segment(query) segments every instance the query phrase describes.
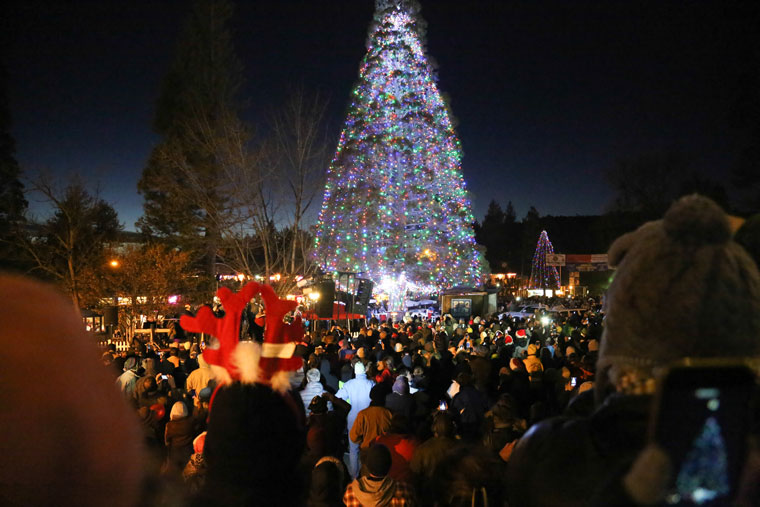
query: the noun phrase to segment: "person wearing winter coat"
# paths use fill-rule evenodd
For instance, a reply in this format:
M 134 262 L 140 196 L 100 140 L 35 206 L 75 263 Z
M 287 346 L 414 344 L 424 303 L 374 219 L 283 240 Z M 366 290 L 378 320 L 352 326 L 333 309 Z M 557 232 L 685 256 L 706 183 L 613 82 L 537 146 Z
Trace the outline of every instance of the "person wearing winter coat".
M 185 389 L 189 392 L 194 392 L 197 397 L 201 390 L 209 386 L 210 382 L 214 387 L 216 383 L 216 374 L 209 364 L 205 360 L 203 354 L 202 354 L 197 357 L 198 363 L 198 368 L 194 369 L 187 377 L 185 383 Z
M 130 357 L 125 361 L 122 375 L 117 378 L 116 383 L 125 398 L 130 404 L 134 404 L 136 399 L 137 383 L 139 377 L 137 374 L 138 363 L 136 357 Z
M 388 475 L 392 461 L 391 455 L 388 449 L 380 444 L 375 444 L 368 449 L 366 460 L 366 474 L 350 483 L 346 489 L 343 499 L 344 504 L 348 507 L 384 506 L 400 507 L 414 505 L 413 493 L 410 487 L 402 481 L 396 481 Z
M 414 400 L 410 393 L 407 376 L 398 376 L 394 382 L 391 393 L 386 396 L 385 401 L 385 407 L 394 414 L 399 414 L 403 416 L 408 420 L 411 420 L 414 408 Z
M 489 404 L 486 395 L 480 392 L 472 383 L 472 374 L 468 364 L 457 376 L 457 381 L 460 387 L 458 392 L 452 399 L 451 407 L 457 416 L 461 434 L 464 439 L 472 441 L 480 439 L 485 415 L 489 408 Z
M 347 381 L 336 394 L 337 397 L 350 403 L 351 407 L 347 417 L 347 427 L 350 431 L 359 413 L 370 405 L 370 392 L 375 383 L 367 378 L 365 366 L 362 362 L 357 362 L 354 366 L 354 372 L 355 378 Z M 349 447 L 350 459 L 349 472 L 352 477 L 358 476 L 360 466 L 359 449 L 359 445 L 349 439 Z
M 357 416 L 349 432 L 349 437 L 352 442 L 360 446 L 361 451 L 368 449 L 376 437 L 384 434 L 390 429 L 392 417 L 391 412 L 383 406 L 385 397 L 384 394 L 383 386 L 378 384 L 372 388 L 370 395 L 371 399 L 370 406 L 360 412 Z
M 197 494 L 202 488 L 205 480 L 206 472 L 206 462 L 203 453 L 203 449 L 205 442 L 206 432 L 204 431 L 193 440 L 193 453 L 183 470 L 182 475 L 184 481 L 190 494 Z
M 307 382 L 303 389 L 299 392 L 307 415 L 310 415 L 309 405 L 315 397 L 320 396 L 326 391 L 320 381 L 320 371 L 315 368 L 307 370 L 306 377 Z
M 193 441 L 195 436 L 193 428 L 193 420 L 184 402 L 178 401 L 172 407 L 170 414 L 170 421 L 166 424 L 165 431 L 165 444 L 167 448 L 167 457 L 165 465 L 165 471 L 170 472 L 181 472 L 184 468 L 193 453 Z

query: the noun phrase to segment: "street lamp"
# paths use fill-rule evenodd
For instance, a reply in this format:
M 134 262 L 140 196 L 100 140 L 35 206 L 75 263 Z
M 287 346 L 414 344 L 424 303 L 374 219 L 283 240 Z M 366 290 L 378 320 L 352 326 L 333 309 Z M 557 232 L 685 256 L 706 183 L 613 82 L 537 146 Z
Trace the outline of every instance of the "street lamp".
M 115 259 L 113 259 L 109 262 L 109 266 L 112 268 L 117 268 L 121 265 L 120 264 L 119 260 Z

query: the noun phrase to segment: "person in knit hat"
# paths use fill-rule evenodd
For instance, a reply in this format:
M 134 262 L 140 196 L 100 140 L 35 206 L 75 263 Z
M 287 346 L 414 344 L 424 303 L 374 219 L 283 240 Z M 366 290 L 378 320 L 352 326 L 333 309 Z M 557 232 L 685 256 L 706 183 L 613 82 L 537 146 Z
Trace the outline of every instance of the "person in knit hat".
M 206 473 L 206 464 L 203 452 L 203 447 L 205 443 L 206 432 L 204 431 L 193 440 L 193 450 L 194 452 L 183 470 L 182 475 L 185 485 L 191 495 L 197 494 L 202 489 Z
M 392 387 L 392 392 L 386 395 L 385 402 L 385 406 L 393 414 L 400 414 L 404 416 L 408 419 L 411 419 L 414 406 L 414 401 L 411 395 L 407 376 L 400 375 L 396 379 Z
M 296 394 L 275 392 L 270 386 L 258 383 L 252 384 L 233 382 L 219 388 L 213 398 L 203 452 L 206 464 L 206 477 L 201 490 L 193 499 L 190 505 L 239 506 L 268 505 L 287 506 L 301 506 L 306 493 L 299 474 L 295 473 L 305 447 L 305 429 L 303 425 L 303 411 L 300 399 Z
M 656 370 L 685 357 L 760 357 L 760 274 L 756 265 L 744 249 L 732 240 L 728 217 L 714 202 L 704 197 L 693 195 L 681 199 L 672 205 L 662 220 L 646 223 L 638 229 L 617 239 L 609 250 L 609 262 L 617 270 L 606 297 L 606 318 L 600 346 L 594 390 L 597 406 L 590 417 L 569 419 L 558 418 L 542 421 L 519 441 L 510 459 L 506 476 L 510 506 L 657 504 L 664 499 L 657 496 L 657 485 L 663 482 L 650 480 L 658 454 L 650 448 L 644 452 Z M 660 477 L 667 476 L 666 464 L 656 468 Z
M 85 332 L 81 317 L 68 298 L 51 286 L 20 276 L 0 275 L 0 359 L 3 380 L 2 407 L 0 415 L 2 462 L 0 466 L 0 504 L 7 506 L 67 506 L 90 507 L 102 506 L 127 507 L 137 505 L 141 495 L 146 458 L 139 422 L 114 386 L 111 373 L 101 368 L 100 355 L 91 336 Z

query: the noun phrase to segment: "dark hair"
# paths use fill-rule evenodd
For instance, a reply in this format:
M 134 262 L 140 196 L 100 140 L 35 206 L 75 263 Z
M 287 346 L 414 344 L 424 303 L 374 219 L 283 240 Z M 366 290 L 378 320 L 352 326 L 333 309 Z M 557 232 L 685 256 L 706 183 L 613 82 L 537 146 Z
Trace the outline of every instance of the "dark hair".
M 470 448 L 462 446 L 456 448 L 436 467 L 431 490 L 435 496 L 438 505 L 459 506 L 472 506 L 503 505 L 505 498 L 501 478 L 504 473 L 504 465 L 499 459 L 480 448 Z
M 333 461 L 325 461 L 312 469 L 308 503 L 309 506 L 326 506 L 330 505 L 343 506 L 342 498 L 346 487 L 344 473 Z
M 456 430 L 452 417 L 448 412 L 440 411 L 433 416 L 433 421 L 431 429 L 436 436 L 452 438 L 455 436 Z

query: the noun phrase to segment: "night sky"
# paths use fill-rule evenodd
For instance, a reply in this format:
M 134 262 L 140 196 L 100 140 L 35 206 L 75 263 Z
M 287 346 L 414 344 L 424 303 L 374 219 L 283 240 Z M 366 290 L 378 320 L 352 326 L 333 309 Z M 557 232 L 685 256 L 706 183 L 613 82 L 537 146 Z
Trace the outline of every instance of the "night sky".
M 736 152 L 728 117 L 759 26 L 757 2 L 704 1 L 584 2 L 421 0 L 423 18 L 428 22 L 428 55 L 438 63 L 439 86 L 451 102 L 464 152 L 463 169 L 477 219 L 482 219 L 489 201 L 513 202 L 520 219 L 533 204 L 543 216 L 603 213 L 613 196 L 602 174 L 619 159 L 662 148 L 686 152 L 698 172 L 724 178 Z M 190 1 L 52 2 L 14 0 L 5 18 L 6 65 L 18 160 L 26 171 L 50 170 L 64 179 L 74 171 L 100 186 L 101 196 L 114 205 L 128 231 L 142 212 L 142 201 L 135 188 L 149 152 L 158 139 L 150 128 L 160 82 L 170 63 L 179 29 L 188 11 Z M 373 0 L 238 1 L 234 26 L 236 49 L 246 71 L 247 120 L 258 122 L 284 99 L 288 88 L 299 83 L 330 98 L 329 120 L 334 150 L 352 85 L 356 79 L 374 6 Z

